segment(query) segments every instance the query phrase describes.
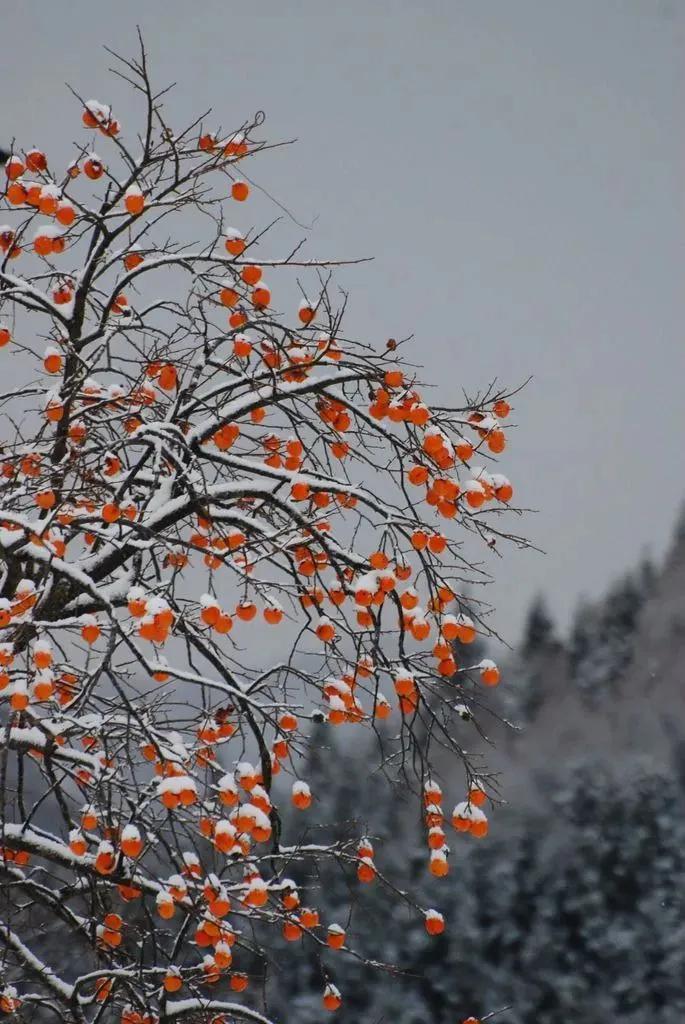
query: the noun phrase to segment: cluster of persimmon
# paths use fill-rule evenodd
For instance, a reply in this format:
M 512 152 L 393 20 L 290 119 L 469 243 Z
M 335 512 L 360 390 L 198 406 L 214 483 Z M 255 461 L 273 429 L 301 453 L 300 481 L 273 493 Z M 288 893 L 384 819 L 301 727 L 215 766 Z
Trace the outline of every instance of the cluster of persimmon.
M 52 646 L 47 638 L 39 638 L 33 646 L 30 672 L 23 669 L 15 671 L 13 667 L 15 656 L 11 645 L 3 644 L 0 653 L 0 691 L 7 691 L 10 706 L 13 711 L 23 712 L 31 703 L 41 703 L 49 701 L 58 692 L 59 680 L 54 670 Z M 11 621 L 11 605 L 6 602 L 9 607 L 2 609 L 2 614 Z M 19 617 L 23 618 L 26 613 L 22 613 Z
M 234 947 L 241 933 L 227 920 L 231 914 L 262 914 L 280 925 L 284 940 L 291 942 L 301 939 L 306 932 L 315 936 L 322 926 L 317 908 L 301 906 L 296 884 L 287 878 L 270 885 L 248 858 L 252 842 L 264 843 L 271 837 L 270 813 L 273 807 L 258 769 L 245 761 L 236 766 L 234 773 L 222 775 L 214 786 L 216 811 L 212 816 L 209 803 L 205 800 L 199 820 L 199 832 L 218 854 L 242 862 L 242 880 L 230 883 L 202 867 L 201 858 L 191 850 L 183 855 L 183 870 L 155 886 L 156 914 L 164 921 L 193 913 L 196 923 L 193 934 L 194 945 L 203 953 L 201 963 L 182 967 L 171 965 L 164 974 L 163 987 L 169 993 L 177 992 L 187 982 L 214 984 L 226 976 L 233 991 L 241 992 L 249 986 L 248 974 L 234 970 Z M 101 876 L 124 873 L 132 879 L 116 884 L 124 904 L 144 897 L 143 889 L 136 884 L 136 872 L 148 846 L 139 829 L 131 823 L 118 827 L 105 826 L 93 804 L 82 807 L 80 826 L 69 834 L 69 849 L 76 858 L 84 858 L 94 846 L 94 870 Z M 196 804 L 196 793 L 182 769 L 171 761 L 157 760 L 154 768 L 163 777 L 158 790 L 167 809 Z M 108 912 L 96 929 L 98 943 L 104 948 L 119 949 L 128 931 L 123 913 Z M 373 864 L 373 846 L 364 838 L 357 849 L 358 875 L 360 882 L 372 881 L 376 874 Z M 325 927 L 323 940 L 330 950 L 339 950 L 345 945 L 346 931 L 336 922 Z M 307 784 L 294 783 L 293 800 L 297 807 L 309 806 Z M 339 991 L 335 1000 L 326 997 L 334 986 L 327 984 L 322 1001 L 327 1010 L 336 1010 L 342 1002 Z M 157 754 L 152 745 L 143 752 L 147 760 L 156 760 Z M 169 779 L 186 779 L 179 787 L 167 786 Z M 210 729 L 205 725 L 201 737 L 208 742 Z M 130 1008 L 123 1009 L 122 1020 L 128 1019 Z M 180 801 L 168 800 L 169 795 L 181 795 Z M 193 799 L 183 799 L 183 793 L 192 793 Z M 95 835 L 101 828 L 104 838 Z M 228 818 L 221 815 L 229 808 Z
M 28 665 L 15 666 L 14 645 L 7 642 L 0 643 L 0 695 L 8 698 L 10 708 L 17 712 L 23 711 L 31 704 L 50 704 L 53 700 L 61 706 L 68 704 L 74 697 L 79 677 L 69 666 L 55 666 L 53 648 L 47 636 L 38 636 L 33 643 Z M 33 580 L 23 579 L 17 583 L 13 598 L 0 598 L 0 630 L 4 631 L 31 621 L 32 610 L 39 595 Z M 94 642 L 101 632 L 96 620 L 90 616 L 84 616 L 80 622 L 81 637 L 89 644 Z
M 332 615 L 344 605 L 349 595 L 354 606 L 357 625 L 364 629 L 374 625 L 373 610 L 382 608 L 388 595 L 397 594 L 401 611 L 399 624 L 417 641 L 423 642 L 432 632 L 431 620 L 435 619 L 440 634 L 433 647 L 437 674 L 450 678 L 458 671 L 452 645 L 455 640 L 467 645 L 476 638 L 474 622 L 464 613 L 452 614 L 447 609 L 457 599 L 448 587 L 442 586 L 430 603 L 430 612 L 420 607 L 418 591 L 412 587 L 397 591 L 398 582 L 411 576 L 411 568 L 404 562 L 392 565 L 384 553 L 377 551 L 369 557 L 370 571 L 357 576 L 348 568 L 341 577 L 327 583 L 326 589 L 305 587 L 303 603 L 316 606 L 319 613 L 314 633 L 325 644 L 330 645 L 337 637 L 336 625 L 323 610 L 324 601 L 330 602 Z M 127 597 L 128 611 L 136 622 L 135 629 L 141 638 L 161 647 L 172 633 L 175 614 L 164 597 L 146 594 L 138 585 L 130 590 Z M 364 718 L 354 692 L 358 678 L 364 675 L 363 663 L 354 671 L 326 684 L 323 692 L 329 703 L 329 719 L 335 724 Z M 255 601 L 244 597 L 237 602 L 231 614 L 222 609 L 218 600 L 209 593 L 200 598 L 199 622 L 220 636 L 232 631 L 235 619 L 246 624 L 259 614 Z M 34 583 L 24 580 L 19 583 L 13 600 L 0 599 L 0 628 L 12 626 L 28 614 L 38 598 Z M 399 669 L 392 680 L 403 713 L 411 713 L 417 706 L 419 692 L 413 672 Z M 306 578 L 325 569 L 328 563 L 327 553 L 306 545 L 294 549 L 299 572 Z M 81 615 L 78 625 L 81 638 L 90 646 L 102 635 L 97 616 Z M 220 543 L 214 539 L 213 550 L 237 551 L 245 545 L 247 537 L 241 529 L 230 528 Z M 283 609 L 274 597 L 262 606 L 261 619 L 270 625 L 279 625 L 284 619 Z M 55 678 L 46 676 L 36 680 L 32 693 L 36 700 L 46 700 L 55 693 Z M 490 659 L 479 662 L 480 676 L 485 685 L 495 685 L 499 680 L 499 670 Z M 18 677 L 12 697 L 12 707 L 20 711 L 27 706 L 29 694 L 22 677 Z M 101 514 L 106 523 L 115 523 L 121 509 L 104 505 Z M 374 712 L 380 718 L 387 715 L 387 700 L 377 693 Z M 39 490 L 36 495 L 47 509 L 53 506 L 53 493 Z M 205 535 L 192 535 L 191 544 L 205 548 Z M 59 517 L 64 526 L 74 521 L 75 510 Z M 57 537 L 53 531 L 45 542 L 54 548 Z M 212 525 L 204 519 L 198 527 L 208 531 Z M 6 675 L 0 675 L 0 685 L 10 683 Z M 60 553 L 64 555 L 65 545 L 60 533 Z M 214 569 L 216 564 L 205 557 L 205 564 Z M 95 536 L 86 534 L 86 543 L 94 541 Z M 155 673 L 165 682 L 167 673 Z M 2 657 L 9 660 L 12 656 L 10 651 Z
M 5 863 L 15 864 L 18 867 L 24 867 L 30 862 L 30 855 L 27 851 L 19 850 L 15 850 L 9 847 L 0 847 L 0 860 Z
M 113 137 L 118 135 L 121 130 L 121 126 L 118 120 L 113 116 L 111 107 L 92 99 L 86 102 L 82 116 L 82 121 L 85 127 L 93 130 L 98 129 L 104 136 Z
M 259 150 L 250 130 L 173 136 L 151 129 L 145 157 L 132 156 L 111 106 L 89 99 L 80 110 L 84 128 L 98 135 L 106 160 L 86 145 L 60 174 L 41 149 L 13 152 L 5 167 L 4 203 L 17 222 L 0 226 L 0 304 L 11 312 L 0 324 L 0 349 L 11 344 L 35 357 L 41 395 L 26 413 L 36 425 L 3 447 L 0 459 L 0 544 L 10 565 L 0 597 L 0 711 L 46 783 L 45 801 L 57 798 L 63 829 L 45 842 L 37 821 L 1 837 L 2 860 L 14 870 L 49 859 L 85 880 L 99 910 L 89 933 L 103 973 L 93 981 L 95 1001 L 119 1007 L 122 1024 L 158 1024 L 151 1003 L 185 989 L 191 1014 L 205 1013 L 190 997 L 207 985 L 242 993 L 251 979 L 235 965 L 253 927 L 326 952 L 348 949 L 347 932 L 301 896 L 280 865 L 280 799 L 305 816 L 320 797 L 301 775 L 311 718 L 334 727 L 373 727 L 394 715 L 407 750 L 421 742 L 413 726 L 439 693 L 468 701 L 475 688 L 499 684 L 499 668 L 490 658 L 458 665 L 454 644 L 468 648 L 485 628 L 465 596 L 466 562 L 451 529 L 460 522 L 486 533 L 481 513 L 512 502 L 513 484 L 493 468 L 507 441 L 508 400 L 494 396 L 458 411 L 431 407 L 389 342 L 382 353 L 344 338 L 323 283 L 294 301 L 264 281 L 278 262 L 259 257 L 263 237 L 251 228 L 226 227 L 222 202 L 244 203 L 253 193 L 234 165 Z M 215 220 L 214 242 L 200 250 L 155 238 L 156 224 L 190 203 Z M 422 796 L 431 875 L 449 872 L 442 789 L 428 778 Z M 381 853 L 367 837 L 326 849 L 363 885 L 385 885 Z M 487 834 L 485 782 L 471 774 L 467 795 L 453 810 L 451 826 L 478 838 Z M 271 673 L 240 665 L 241 650 L 267 651 L 271 627 L 292 651 Z M 155 960 L 133 1001 L 125 965 L 138 965 L 144 928 L 155 932 Z M 156 302 L 147 293 L 173 267 L 190 272 L 187 295 L 174 286 Z M 321 1005 L 337 1011 L 343 997 L 325 970 Z M 438 909 L 421 910 L 428 935 L 440 935 L 447 925 Z M 14 1013 L 21 999 L 8 986 L 0 990 L 0 1011 Z M 7 263 L 23 254 L 36 273 L 15 277 Z M 216 170 L 223 193 L 215 200 L 204 183 Z M 292 861 L 307 862 L 309 848 L 297 844 Z M 101 205 L 78 191 L 91 181 Z
M 449 872 L 448 856 L 450 851 L 446 841 L 445 824 L 445 815 L 442 804 L 443 794 L 441 786 L 433 779 L 426 779 L 423 789 L 424 819 L 429 857 L 429 870 L 436 878 L 445 877 Z M 467 800 L 456 805 L 452 813 L 451 822 L 454 829 L 460 832 L 468 832 L 476 838 L 482 838 L 488 834 L 488 820 L 482 808 L 487 799 L 487 792 L 481 779 L 474 777 L 471 782 Z M 427 919 L 426 924 L 427 930 L 432 931 Z M 434 920 L 431 927 L 436 927 Z

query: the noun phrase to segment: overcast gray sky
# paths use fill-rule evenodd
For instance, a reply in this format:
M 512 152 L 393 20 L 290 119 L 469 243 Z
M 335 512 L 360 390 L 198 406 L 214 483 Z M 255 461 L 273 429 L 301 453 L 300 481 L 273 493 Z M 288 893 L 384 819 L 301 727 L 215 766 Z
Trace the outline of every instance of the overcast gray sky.
M 258 4 L 169 0 L 69 0 L 69 4 L 34 0 L 29 4 L 2 4 L 0 143 L 16 134 L 21 145 L 39 144 L 66 162 L 78 130 L 78 111 L 62 83 L 116 106 L 126 128 L 135 118 L 131 99 L 105 73 L 110 60 L 100 46 L 133 53 L 136 22 L 142 25 L 158 83 L 180 83 L 168 106 L 176 125 L 211 106 L 226 129 L 263 108 L 270 139 L 298 137 L 298 146 L 262 158 L 257 177 L 305 223 L 314 221 L 309 253 L 376 256 L 372 269 L 346 270 L 341 282 L 353 293 L 347 332 L 373 340 L 413 333 L 426 378 L 439 381 L 441 396 L 486 384 L 495 377 L 512 386 L 534 376 L 515 408 L 518 427 L 503 469 L 513 478 L 521 504 L 539 509 L 524 530 L 548 555 L 510 553 L 497 567 L 498 582 L 492 592 L 501 631 L 513 642 L 530 595 L 542 588 L 563 623 L 581 593 L 594 595 L 646 550 L 662 553 L 684 494 L 685 350 L 683 343 L 682 74 L 685 37 L 685 3 L 675 0 L 423 0 L 353 0 L 335 5 L 317 0 L 263 0 Z

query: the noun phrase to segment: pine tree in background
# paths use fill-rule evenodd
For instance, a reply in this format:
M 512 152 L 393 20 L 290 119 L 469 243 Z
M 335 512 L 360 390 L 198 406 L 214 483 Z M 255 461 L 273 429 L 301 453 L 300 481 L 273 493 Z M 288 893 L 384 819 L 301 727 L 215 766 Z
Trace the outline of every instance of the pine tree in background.
M 635 637 L 640 613 L 650 587 L 650 572 L 643 567 L 642 571 L 628 574 L 612 586 L 602 601 L 596 604 L 581 603 L 573 621 L 569 649 L 570 670 L 573 681 L 590 704 L 597 705 L 615 694 L 615 687 L 631 664 L 635 653 Z
M 682 953 L 685 937 L 685 728 L 676 706 L 669 708 L 666 754 L 670 754 L 673 773 L 655 772 L 650 760 L 625 749 L 575 748 L 572 760 L 563 746 L 549 764 L 529 778 L 536 797 L 523 808 L 516 803 L 498 816 L 496 829 L 485 844 L 474 847 L 453 843 L 454 884 L 442 909 L 449 926 L 433 947 L 426 948 L 417 924 L 397 913 L 383 919 L 375 941 L 391 950 L 407 974 L 382 976 L 374 985 L 362 969 L 353 982 L 359 1019 L 417 1024 L 430 1020 L 451 1022 L 507 1005 L 506 1024 L 604 1024 L 610 1022 L 680 1024 L 685 1015 L 685 976 Z M 589 671 L 592 645 L 599 645 L 602 672 L 616 671 L 609 683 L 615 699 L 595 702 L 596 716 L 641 716 L 625 683 L 637 660 L 629 645 L 651 600 L 662 601 L 661 579 L 679 568 L 677 540 L 665 565 L 658 573 L 648 561 L 608 590 L 607 599 L 584 607 L 576 617 L 575 658 Z M 571 687 L 569 653 L 558 636 L 543 600 L 532 604 L 519 655 L 506 670 L 517 701 L 526 666 L 537 683 L 546 723 L 553 723 L 555 702 Z M 393 851 L 400 851 L 393 877 L 405 875 L 418 892 L 426 881 L 421 831 L 399 800 L 392 806 Z M 671 656 L 679 659 L 677 620 L 673 621 Z M 572 690 L 561 714 L 575 713 Z M 656 652 L 642 648 L 637 657 L 652 660 Z M 534 714 L 526 724 L 533 732 L 538 724 Z M 669 647 L 658 656 L 669 661 Z
M 521 653 L 524 658 L 535 655 L 541 651 L 557 643 L 554 623 L 543 595 L 537 595 L 530 606 L 524 627 L 521 648 Z
M 561 644 L 556 636 L 554 623 L 543 596 L 539 595 L 532 602 L 524 625 L 522 643 L 516 657 L 512 659 L 512 683 L 502 698 L 509 714 L 519 723 L 530 723 L 536 716 L 550 689 L 551 662 L 561 650 Z
M 456 922 L 428 949 L 418 924 L 398 906 L 393 915 L 364 916 L 364 932 L 404 967 L 404 973 L 381 974 L 373 980 L 362 964 L 346 963 L 343 974 L 358 1020 L 395 1020 L 400 1024 L 460 1020 L 473 1013 L 486 1015 L 488 1008 L 508 1006 L 506 1024 L 559 1024 L 595 1024 L 609 1020 L 640 1024 L 653 1019 L 662 1024 L 681 1024 L 685 1008 L 682 950 L 685 939 L 685 825 L 683 791 L 663 777 L 645 774 L 637 763 L 623 767 L 624 779 L 618 779 L 610 765 L 568 767 L 560 776 L 552 810 L 513 815 L 505 832 L 482 846 L 459 848 L 457 876 L 443 910 L 449 922 Z M 407 875 L 421 854 L 421 836 L 404 821 L 398 828 L 391 813 L 395 838 Z M 314 996 L 320 983 L 313 976 L 310 990 L 297 986 L 298 1020 L 311 1024 L 317 1020 Z M 293 981 L 289 970 L 278 975 L 279 1005 L 286 1007 Z M 332 886 L 325 886 L 334 907 L 341 906 Z

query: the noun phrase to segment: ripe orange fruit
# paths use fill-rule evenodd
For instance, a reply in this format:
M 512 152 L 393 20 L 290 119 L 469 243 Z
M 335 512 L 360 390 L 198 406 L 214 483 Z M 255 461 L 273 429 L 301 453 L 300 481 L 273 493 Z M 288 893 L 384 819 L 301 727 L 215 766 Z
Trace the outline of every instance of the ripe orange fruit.
M 258 309 L 264 308 L 268 306 L 271 300 L 271 294 L 270 290 L 263 281 L 255 287 L 252 293 L 251 299 L 254 306 Z
M 445 924 L 444 917 L 438 912 L 434 910 L 428 910 L 425 914 L 425 927 L 428 934 L 433 935 L 441 934 L 445 929 Z
M 136 186 L 130 186 L 125 195 L 124 202 L 127 212 L 133 216 L 136 216 L 142 213 L 145 207 L 145 198 L 140 189 Z
M 415 465 L 409 470 L 408 477 L 409 482 L 414 485 L 417 486 L 424 484 L 427 480 L 430 473 L 426 467 L 419 465 Z
M 291 488 L 291 496 L 294 501 L 304 501 L 310 496 L 310 489 L 309 484 L 304 481 L 296 481 Z
M 262 268 L 255 264 L 248 264 L 241 269 L 241 279 L 247 284 L 251 286 L 255 285 L 262 279 Z
M 245 240 L 241 233 L 235 229 L 228 229 L 226 232 L 224 245 L 227 252 L 234 256 L 240 256 L 243 252 L 246 245 Z
M 198 141 L 198 148 L 206 152 L 211 152 L 217 147 L 217 136 L 213 133 L 206 133 L 201 135 Z
M 14 181 L 22 175 L 26 169 L 24 164 L 17 155 L 12 155 L 7 161 L 5 165 L 5 172 L 7 177 L 10 181 Z
M 244 201 L 247 199 L 250 189 L 246 181 L 238 180 L 233 182 L 231 189 L 232 198 L 238 201 Z
M 306 325 L 310 323 L 315 318 L 315 309 L 308 303 L 305 301 L 299 305 L 298 316 L 301 322 Z
M 242 601 L 237 605 L 235 615 L 243 621 L 251 621 L 255 617 L 257 610 L 256 605 L 250 601 Z
M 342 1001 L 339 991 L 335 986 L 328 984 L 324 992 L 323 999 L 323 1007 L 329 1011 L 334 1012 L 339 1009 Z
M 26 153 L 26 165 L 27 169 L 35 173 L 43 173 L 47 168 L 47 157 L 41 150 L 33 149 Z
M 87 177 L 92 180 L 97 180 L 104 174 L 104 166 L 97 156 L 95 154 L 91 154 L 84 163 L 83 170 Z
M 9 203 L 16 206 L 24 204 L 27 200 L 28 192 L 22 181 L 11 182 L 6 193 L 6 197 Z
M 69 227 L 70 224 L 73 224 L 76 219 L 76 211 L 69 200 L 63 199 L 57 203 L 57 207 L 54 215 L 56 220 L 65 227 Z
M 490 432 L 487 437 L 487 445 L 490 451 L 496 454 L 502 453 L 506 446 L 506 439 L 503 431 L 495 429 Z

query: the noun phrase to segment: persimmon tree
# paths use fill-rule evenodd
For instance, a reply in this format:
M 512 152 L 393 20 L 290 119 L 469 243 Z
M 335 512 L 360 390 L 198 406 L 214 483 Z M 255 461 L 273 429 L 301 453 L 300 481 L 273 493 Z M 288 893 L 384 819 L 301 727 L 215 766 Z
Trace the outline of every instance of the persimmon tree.
M 358 887 L 379 885 L 424 917 L 428 942 L 446 926 L 440 911 L 419 906 L 383 872 L 382 842 L 363 834 L 338 842 L 284 828 L 283 801 L 293 805 L 303 822 L 316 794 L 302 775 L 311 723 L 375 733 L 378 762 L 359 771 L 381 770 L 415 794 L 426 833 L 427 863 L 436 881 L 448 873 L 447 819 L 432 759 L 439 752 L 444 775 L 460 799 L 450 819 L 456 831 L 484 837 L 493 782 L 469 757 L 454 734 L 457 715 L 479 717 L 485 688 L 499 683 L 499 670 L 489 659 L 456 664 L 453 643 L 489 633 L 484 604 L 467 595 L 486 575 L 468 549 L 516 538 L 505 525 L 514 491 L 494 462 L 505 448 L 509 394 L 492 388 L 451 408 L 428 404 L 406 343 L 354 341 L 343 332 L 344 294 L 331 286 L 336 260 L 303 259 L 300 244 L 284 255 L 268 255 L 269 232 L 250 226 L 251 162 L 271 148 L 261 137 L 263 114 L 230 131 L 207 129 L 207 115 L 178 132 L 167 119 L 164 93 L 154 94 L 143 46 L 138 57 L 115 67 L 141 101 L 141 134 L 129 134 L 109 105 L 75 95 L 74 121 L 84 138 L 70 158 L 12 144 L 2 202 L 8 223 L 0 227 L 0 360 L 22 379 L 2 392 L 0 665 L 3 984 L 0 1011 L 30 1016 L 39 1010 L 65 1021 L 266 1020 L 269 1016 L 249 966 L 276 957 L 283 941 L 302 942 L 320 961 L 323 1007 L 336 1011 L 345 997 L 335 986 L 336 957 L 349 955 L 389 971 L 341 921 L 323 921 L 312 897 L 304 907 L 288 870 L 335 860 Z M 46 922 L 55 927 L 65 958 L 54 964 L 40 952 Z

